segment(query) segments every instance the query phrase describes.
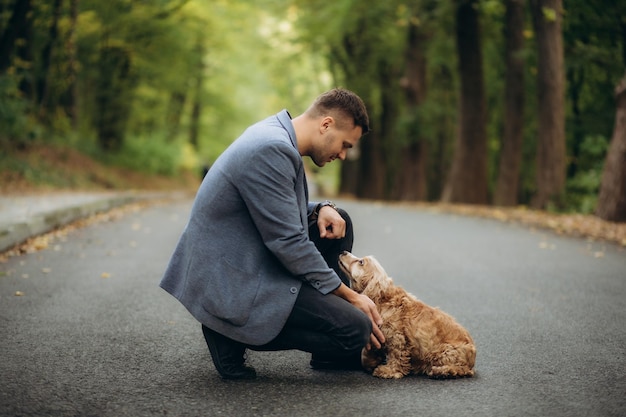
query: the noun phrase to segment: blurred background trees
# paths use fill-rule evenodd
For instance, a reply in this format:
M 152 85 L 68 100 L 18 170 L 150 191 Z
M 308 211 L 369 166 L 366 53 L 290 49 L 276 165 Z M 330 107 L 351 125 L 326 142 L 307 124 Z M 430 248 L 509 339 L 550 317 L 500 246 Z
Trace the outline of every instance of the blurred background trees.
M 599 216 L 626 221 L 623 157 L 615 143 L 621 129 L 615 90 L 626 69 L 626 5 L 612 0 L 411 0 L 368 1 L 274 0 L 156 0 L 139 2 L 128 0 L 0 0 L 0 144 L 5 151 L 32 146 L 71 146 L 100 159 L 156 173 L 174 175 L 182 169 L 196 169 L 211 162 L 248 125 L 286 107 L 294 114 L 301 112 L 319 92 L 337 85 L 352 89 L 364 99 L 370 111 L 372 130 L 344 163 L 319 172 L 322 187 L 362 198 L 507 205 L 524 204 L 539 208 L 590 213 L 598 207 Z M 617 184 L 601 195 L 602 205 L 597 205 L 601 184 Z M 607 216 L 606 204 L 618 213 Z

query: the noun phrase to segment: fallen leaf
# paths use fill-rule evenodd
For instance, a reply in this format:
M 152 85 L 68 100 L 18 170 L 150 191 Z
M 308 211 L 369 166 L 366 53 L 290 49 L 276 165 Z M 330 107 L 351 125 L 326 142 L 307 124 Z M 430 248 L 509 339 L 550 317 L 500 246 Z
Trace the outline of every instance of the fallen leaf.
M 104 272 L 101 274 L 101 278 L 105 279 L 110 277 L 111 275 L 110 273 Z
M 16 296 L 22 296 L 25 294 L 21 291 L 17 291 L 13 294 Z
M 43 235 L 33 239 L 32 244 L 31 251 L 37 251 L 42 250 L 47 248 L 49 244 L 49 240 L 48 235 Z
M 51 268 L 42 268 L 42 272 L 46 274 L 50 273 L 51 272 Z

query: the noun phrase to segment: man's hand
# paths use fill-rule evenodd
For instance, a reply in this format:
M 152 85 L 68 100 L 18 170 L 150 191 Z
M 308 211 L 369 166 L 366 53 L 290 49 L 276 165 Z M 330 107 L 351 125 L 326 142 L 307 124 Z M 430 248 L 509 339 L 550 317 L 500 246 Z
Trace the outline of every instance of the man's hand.
M 369 350 L 372 346 L 379 350 L 386 339 L 379 327 L 384 323 L 373 301 L 368 297 L 362 294 L 357 293 L 342 283 L 340 287 L 335 290 L 334 294 L 346 300 L 365 313 L 369 317 L 372 322 L 372 333 L 370 337 L 370 342 L 365 348 Z
M 345 237 L 346 225 L 345 221 L 335 209 L 329 206 L 324 206 L 319 211 L 317 222 L 321 238 L 332 239 L 339 239 Z

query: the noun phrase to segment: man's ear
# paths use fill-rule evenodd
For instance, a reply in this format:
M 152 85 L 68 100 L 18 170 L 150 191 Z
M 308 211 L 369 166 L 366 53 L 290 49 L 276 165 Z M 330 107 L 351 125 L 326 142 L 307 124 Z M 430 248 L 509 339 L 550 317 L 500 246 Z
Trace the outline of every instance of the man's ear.
M 320 133 L 324 134 L 325 133 L 335 124 L 335 119 L 331 116 L 325 116 L 322 120 L 320 124 Z

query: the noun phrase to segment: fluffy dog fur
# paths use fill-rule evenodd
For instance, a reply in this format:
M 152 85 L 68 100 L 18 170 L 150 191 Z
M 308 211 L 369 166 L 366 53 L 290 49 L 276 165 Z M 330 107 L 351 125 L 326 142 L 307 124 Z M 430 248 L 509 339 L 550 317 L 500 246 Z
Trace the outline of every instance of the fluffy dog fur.
M 375 258 L 370 256 L 359 258 L 345 251 L 339 258 L 341 269 L 350 277 L 352 288 L 357 292 L 367 295 L 376 305 L 383 320 L 381 328 L 386 340 L 382 351 L 363 350 L 362 363 L 365 369 L 377 377 L 386 378 L 401 378 L 409 374 L 424 374 L 432 378 L 473 377 L 476 352 L 474 343 L 468 332 L 449 315 L 439 309 L 428 306 L 395 284 Z

